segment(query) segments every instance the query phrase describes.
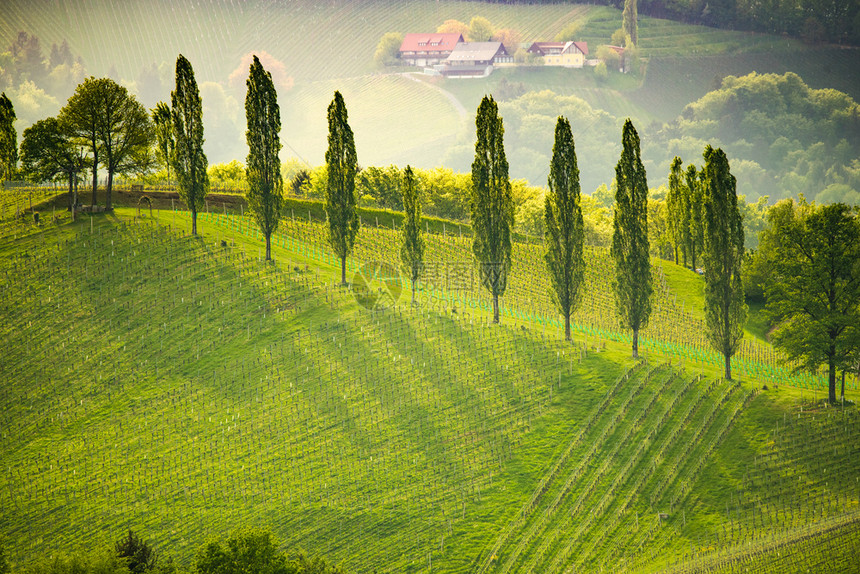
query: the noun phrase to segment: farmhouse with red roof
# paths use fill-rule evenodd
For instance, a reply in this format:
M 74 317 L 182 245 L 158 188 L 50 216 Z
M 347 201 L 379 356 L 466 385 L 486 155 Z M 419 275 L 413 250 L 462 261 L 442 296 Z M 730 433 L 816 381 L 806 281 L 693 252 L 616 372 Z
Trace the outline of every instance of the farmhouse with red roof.
M 411 33 L 405 35 L 400 48 L 400 58 L 406 64 L 423 67 L 436 65 L 444 62 L 458 44 L 464 41 L 462 34 L 456 33 Z

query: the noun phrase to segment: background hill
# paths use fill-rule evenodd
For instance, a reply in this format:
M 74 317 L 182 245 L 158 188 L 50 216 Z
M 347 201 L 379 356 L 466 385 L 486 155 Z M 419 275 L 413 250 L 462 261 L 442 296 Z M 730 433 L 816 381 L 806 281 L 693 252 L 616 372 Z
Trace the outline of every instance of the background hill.
M 283 158 L 295 157 L 314 166 L 322 163 L 325 144 L 325 110 L 336 88 L 345 95 L 362 165 L 410 164 L 428 169 L 441 164 L 467 170 L 473 139 L 473 115 L 480 98 L 487 92 L 509 101 L 505 116 L 514 148 L 523 152 L 511 158 L 511 175 L 544 185 L 553 130 L 544 128 L 555 115 L 542 111 L 533 92 L 551 91 L 554 98 L 579 97 L 571 111 L 591 106 L 585 115 L 604 114 L 598 123 L 573 121 L 579 152 L 590 157 L 583 165 L 584 190 L 589 193 L 612 180 L 621 123 L 630 116 L 640 130 L 644 146 L 653 145 L 646 164 L 654 188 L 664 181 L 672 152 L 683 153 L 685 160 L 699 162 L 701 136 L 689 138 L 690 145 L 670 146 L 659 136 L 664 123 L 676 121 L 686 106 L 719 87 L 724 76 L 794 72 L 812 89 L 836 88 L 857 100 L 860 94 L 856 49 L 809 45 L 781 36 L 723 30 L 640 16 L 640 53 L 648 59 L 641 76 L 612 74 L 602 82 L 589 70 L 514 69 L 496 71 L 490 78 L 466 81 L 394 76 L 405 69 L 375 69 L 372 56 L 383 33 L 433 30 L 448 18 L 467 21 L 475 15 L 486 16 L 495 26 L 518 29 L 524 42 L 552 38 L 564 29 L 577 28 L 576 37 L 589 43 L 592 54 L 621 26 L 621 11 L 607 6 L 567 4 L 508 4 L 444 0 L 440 2 L 375 0 L 371 2 L 340 0 L 323 4 L 302 0 L 285 3 L 260 2 L 166 3 L 155 1 L 132 3 L 10 0 L 0 20 L 0 45 L 9 46 L 21 30 L 38 36 L 46 59 L 52 44 L 67 40 L 72 54 L 82 56 L 82 71 L 61 70 L 36 85 L 0 73 L 19 115 L 18 130 L 59 110 L 81 74 L 110 75 L 126 84 L 148 106 L 169 98 L 176 55 L 181 52 L 193 62 L 203 97 L 207 155 L 213 163 L 245 158 L 243 98 L 249 53 L 265 53 L 264 62 L 275 74 L 284 121 Z M 805 186 L 791 185 L 786 192 L 771 170 L 739 146 L 729 158 L 753 162 L 737 169 L 741 192 L 749 196 L 795 194 Z M 856 185 L 844 178 L 802 190 L 811 198 L 828 185 L 842 185 L 826 194 L 827 200 L 855 201 Z M 783 123 L 782 137 L 793 141 L 792 123 Z M 850 140 L 849 157 L 860 157 L 856 141 Z M 566 107 L 557 102 L 554 113 Z
M 480 292 L 428 287 L 419 310 L 404 306 L 367 308 L 332 283 L 337 271 L 322 241 L 322 225 L 292 209 L 275 241 L 276 266 L 257 261 L 260 243 L 249 220 L 219 209 L 201 217 L 202 237 L 187 237 L 188 214 L 155 211 L 153 218 L 130 207 L 70 225 L 64 218 L 37 228 L 8 218 L 14 200 L 4 194 L 2 241 L 2 361 L 0 526 L 19 565 L 46 553 L 108 542 L 132 527 L 187 565 L 202 541 L 242 525 L 270 525 L 289 545 L 324 554 L 355 572 L 555 571 L 563 566 L 630 571 L 752 564 L 766 554 L 809 539 L 802 553 L 779 557 L 789 570 L 816 564 L 841 573 L 853 559 L 860 498 L 856 485 L 860 422 L 855 408 L 822 410 L 812 394 L 821 382 L 780 373 L 767 346 L 749 345 L 736 366 L 741 381 L 729 384 L 715 377 L 721 362 L 691 336 L 699 326 L 696 275 L 664 263 L 658 317 L 641 343 L 646 363 L 632 363 L 624 334 L 613 330 L 603 298 L 606 255 L 592 250 L 588 260 L 589 291 L 570 346 L 560 342 L 558 327 L 543 311 L 534 247 L 519 243 L 502 326 L 492 326 Z M 366 213 L 352 270 L 367 260 L 390 260 L 392 237 Z M 452 222 L 429 236 L 430 254 L 464 250 L 463 229 Z

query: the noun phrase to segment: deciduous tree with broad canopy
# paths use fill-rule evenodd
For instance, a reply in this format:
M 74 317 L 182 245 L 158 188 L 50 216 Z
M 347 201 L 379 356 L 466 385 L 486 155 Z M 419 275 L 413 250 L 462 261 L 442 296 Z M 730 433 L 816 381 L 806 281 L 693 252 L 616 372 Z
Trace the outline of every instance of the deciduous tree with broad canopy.
M 818 205 L 806 202 L 801 196 L 800 201 L 784 200 L 772 207 L 768 214 L 769 227 L 761 232 L 758 254 L 765 258 L 766 273 L 763 285 L 767 300 L 767 308 L 775 325 L 772 342 L 802 369 L 814 371 L 825 364 L 828 374 L 828 399 L 835 403 L 837 370 L 845 371 L 856 367 L 857 356 L 860 352 L 860 238 L 860 222 L 857 211 L 844 204 Z
M 74 209 L 77 202 L 76 192 L 78 174 L 82 172 L 89 161 L 80 145 L 70 136 L 68 129 L 55 118 L 49 118 L 39 121 L 24 131 L 21 147 L 22 171 L 27 178 L 35 182 L 51 181 L 61 177 L 67 180 L 69 189 L 69 209 L 74 220 Z

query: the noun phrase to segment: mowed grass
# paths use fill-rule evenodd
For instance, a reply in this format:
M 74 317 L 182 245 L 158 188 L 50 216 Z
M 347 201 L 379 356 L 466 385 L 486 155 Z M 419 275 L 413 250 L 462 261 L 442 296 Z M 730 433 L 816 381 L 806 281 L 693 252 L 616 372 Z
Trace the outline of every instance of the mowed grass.
M 577 332 L 574 345 L 561 344 L 557 332 L 506 314 L 501 326 L 487 325 L 487 311 L 425 300 L 424 306 L 368 310 L 356 304 L 351 293 L 333 285 L 337 273 L 321 244 L 282 240 L 275 249 L 276 266 L 257 261 L 260 242 L 213 216 L 200 216 L 201 238 L 189 238 L 187 213 L 155 212 L 155 219 L 123 210 L 74 224 L 9 225 L 2 241 L 2 337 L 5 351 L 0 417 L 3 433 L 0 529 L 11 539 L 13 560 L 27 562 L 42 554 L 111 540 L 131 526 L 187 564 L 200 543 L 242 525 L 270 525 L 288 544 L 325 554 L 356 572 L 556 570 L 562 568 L 645 571 L 698 554 L 734 548 L 775 532 L 776 542 L 857 513 L 858 419 L 856 409 L 820 411 L 802 391 L 785 387 L 753 394 L 762 382 L 742 377 L 739 386 L 719 381 L 712 366 L 685 371 L 663 365 L 659 354 L 646 350 L 650 363 L 634 365 L 627 343 Z M 364 228 L 359 246 L 383 233 Z M 430 236 L 431 247 L 452 245 L 449 238 Z M 721 512 L 727 497 L 738 509 Z M 838 433 L 839 447 L 827 450 Z

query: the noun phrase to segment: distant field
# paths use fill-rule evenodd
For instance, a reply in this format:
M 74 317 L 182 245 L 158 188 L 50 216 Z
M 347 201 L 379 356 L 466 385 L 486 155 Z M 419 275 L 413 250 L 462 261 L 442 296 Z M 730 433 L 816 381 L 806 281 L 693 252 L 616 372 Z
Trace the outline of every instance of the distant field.
M 363 77 L 305 83 L 280 96 L 283 131 L 281 137 L 285 147 L 285 155 L 293 155 L 293 149 L 312 165 L 324 164 L 328 130 L 326 111 L 335 90 L 340 90 L 347 105 L 350 125 L 354 132 L 358 157 L 361 166 L 394 164 L 404 166 L 408 163 L 417 166 L 430 168 L 440 165 L 441 158 L 460 133 L 463 125 L 461 117 L 450 101 L 438 91 L 422 83 L 400 75 L 370 75 Z

